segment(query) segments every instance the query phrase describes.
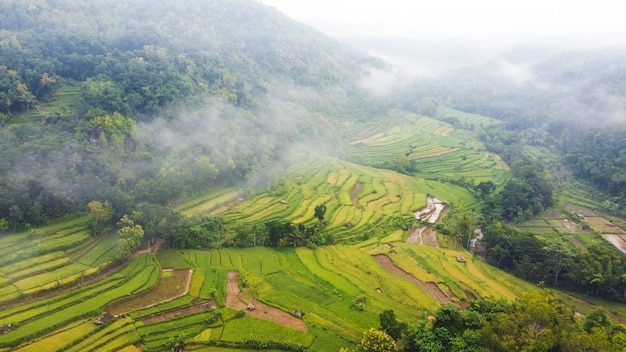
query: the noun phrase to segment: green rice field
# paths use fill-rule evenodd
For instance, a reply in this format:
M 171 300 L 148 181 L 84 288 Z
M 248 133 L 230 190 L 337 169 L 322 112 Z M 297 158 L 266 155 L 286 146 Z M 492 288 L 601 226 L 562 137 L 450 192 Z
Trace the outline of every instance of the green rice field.
M 138 253 L 125 263 L 114 263 L 119 237 L 113 233 L 91 238 L 86 217 L 0 237 L 0 325 L 11 324 L 10 332 L 0 335 L 0 351 L 166 351 L 168 342 L 184 339 L 191 351 L 259 350 L 253 346 L 265 346 L 270 350 L 338 351 L 341 347 L 354 348 L 366 330 L 379 326 L 379 313 L 392 308 L 399 321 L 414 322 L 432 315 L 443 302 L 461 306 L 478 297 L 513 299 L 540 289 L 490 266 L 464 249 L 455 250 L 450 236 L 437 235 L 441 248 L 407 242 L 408 226 L 416 223 L 414 212 L 426 207 L 429 196 L 446 202 L 444 214 L 480 213 L 480 204 L 470 190 L 459 185 L 488 181 L 505 183 L 511 171 L 498 155 L 490 154 L 476 138 L 473 131 L 499 122 L 440 106 L 433 118 L 409 114 L 351 127 L 346 142 L 347 160 L 309 153 L 287 167 L 283 176 L 265 189 L 244 192 L 237 187 L 218 187 L 174 204 L 175 209 L 192 220 L 219 213 L 230 236 L 243 229 L 261 228 L 270 220 L 285 220 L 294 225 L 317 226 L 334 241 L 326 246 L 271 248 L 267 247 L 184 249 L 161 248 L 155 253 Z M 603 239 L 569 220 L 564 212 L 524 222 L 517 228 L 541 234 L 562 234 L 575 246 L 583 248 Z M 598 202 L 572 186 L 561 193 L 577 207 Z M 543 149 L 535 148 L 526 151 L 539 160 L 552 157 Z M 318 205 L 327 206 L 323 223 L 314 216 Z M 95 321 L 109 311 L 117 315 L 99 326 Z M 244 309 L 251 301 L 261 307 L 253 312 Z M 594 224 L 608 230 L 607 222 L 592 218 Z

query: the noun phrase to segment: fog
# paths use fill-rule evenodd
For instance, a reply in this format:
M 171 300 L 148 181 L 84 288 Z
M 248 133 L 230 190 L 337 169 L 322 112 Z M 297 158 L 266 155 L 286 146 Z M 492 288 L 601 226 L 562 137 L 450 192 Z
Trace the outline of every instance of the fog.
M 447 0 L 432 2 L 409 2 L 401 0 L 375 1 L 342 0 L 338 1 L 322 0 L 260 0 L 264 4 L 274 7 L 288 16 L 314 27 L 334 37 L 358 36 L 363 37 L 445 38 L 483 38 L 487 37 L 506 38 L 528 36 L 555 36 L 597 34 L 604 35 L 620 33 L 626 33 L 626 26 L 621 15 L 622 3 L 616 0 L 602 0 L 597 2 L 556 0 L 552 1 L 530 0 L 522 2 L 506 2 L 491 0 L 478 0 L 469 2 L 461 0 Z

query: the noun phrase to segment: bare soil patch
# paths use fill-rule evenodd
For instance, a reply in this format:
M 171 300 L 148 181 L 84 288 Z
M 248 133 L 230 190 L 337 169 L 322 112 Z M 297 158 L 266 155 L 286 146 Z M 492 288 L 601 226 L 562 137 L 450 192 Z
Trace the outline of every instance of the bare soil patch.
M 602 217 L 587 217 L 587 222 L 595 229 L 605 234 L 622 234 L 626 233 L 625 231 L 615 224 L 612 223 L 606 219 Z
M 363 184 L 359 182 L 354 186 L 354 187 L 351 192 L 351 199 L 353 204 L 356 208 L 361 210 L 363 209 L 361 205 L 358 202 L 358 196 L 360 192 L 361 192 L 363 188 Z
M 441 290 L 437 284 L 433 282 L 428 282 L 424 283 L 395 265 L 391 259 L 386 255 L 376 255 L 374 257 L 381 266 L 391 274 L 411 282 L 430 295 L 436 300 L 441 303 L 453 303 L 451 299 L 443 292 Z M 454 296 L 452 291 L 449 292 Z
M 612 244 L 618 249 L 624 253 L 626 253 L 626 243 L 622 237 L 618 235 L 610 234 L 603 234 L 602 237 Z
M 141 254 L 146 253 L 156 254 L 156 253 L 160 248 L 164 242 L 164 239 L 160 238 L 156 239 L 154 244 L 148 246 L 147 248 L 136 251 L 133 255 L 133 258 Z
M 188 269 L 170 271 L 170 276 L 165 277 L 161 277 L 156 286 L 148 291 L 120 300 L 111 304 L 109 310 L 113 314 L 117 315 L 126 313 L 130 311 L 149 308 L 155 305 L 162 303 L 167 302 L 187 294 L 189 290 L 193 270 Z
M 431 247 L 438 248 L 440 247 L 438 243 L 435 230 L 431 228 L 426 228 L 426 229 L 423 233 L 423 243 Z
M 178 309 L 162 313 L 157 315 L 144 318 L 140 319 L 140 320 L 144 325 L 148 325 L 170 320 L 179 317 L 196 313 L 206 310 L 212 310 L 217 308 L 217 305 L 213 302 L 204 302 L 188 307 Z
M 287 326 L 302 331 L 308 331 L 308 326 L 300 319 L 288 313 L 274 307 L 269 306 L 256 300 L 246 293 L 240 291 L 238 284 L 238 277 L 239 273 L 235 271 L 230 271 L 228 274 L 228 279 L 226 301 L 227 306 L 234 309 L 245 309 L 246 314 Z M 247 310 L 247 304 L 242 301 L 243 298 L 256 308 L 252 310 Z
M 417 227 L 419 228 L 414 228 L 410 235 L 407 238 L 407 242 L 410 243 L 414 243 L 423 244 L 423 238 L 422 234 L 426 227 Z

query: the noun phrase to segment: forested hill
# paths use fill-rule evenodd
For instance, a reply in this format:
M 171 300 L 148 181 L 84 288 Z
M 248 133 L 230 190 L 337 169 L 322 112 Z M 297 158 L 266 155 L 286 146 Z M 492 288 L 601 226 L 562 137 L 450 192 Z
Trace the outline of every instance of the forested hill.
M 201 0 L 167 1 L 137 0 L 85 1 L 34 1 L 2 0 L 0 4 L 0 218 L 3 227 L 15 229 L 43 223 L 49 219 L 83 210 L 90 200 L 110 201 L 120 216 L 139 203 L 162 204 L 217 184 L 240 184 L 251 189 L 260 182 L 265 184 L 283 169 L 283 156 L 298 145 L 331 139 L 337 116 L 362 115 L 367 111 L 366 94 L 354 87 L 368 67 L 377 66 L 380 62 L 284 16 L 274 9 L 250 0 Z
M 607 195 L 611 203 L 626 204 L 626 141 L 623 137 L 626 129 L 626 48 L 619 46 L 595 49 L 560 51 L 550 46 L 523 46 L 505 53 L 496 59 L 482 65 L 455 70 L 445 75 L 441 99 L 458 109 L 477 113 L 503 120 L 512 138 L 499 137 L 501 145 L 510 145 L 514 141 L 523 145 L 533 145 L 547 147 L 558 152 L 563 162 L 578 178 L 585 180 Z
M 455 70 L 448 73 L 445 78 L 445 89 L 452 105 L 465 111 L 470 111 L 505 120 L 514 127 L 535 127 L 551 121 L 558 121 L 586 127 L 592 127 L 605 122 L 623 122 L 624 118 L 622 112 L 626 106 L 623 97 L 626 92 L 623 82 L 626 77 L 626 47 L 614 47 L 595 49 L 562 50 L 546 44 L 521 46 L 506 52 L 495 59 L 477 66 Z
M 1 1 L 0 6 L 0 53 L 5 70 L 15 70 L 18 77 L 38 99 L 47 93 L 40 81 L 43 74 L 82 81 L 90 78 L 99 83 L 111 83 L 110 93 L 102 107 L 122 112 L 148 112 L 182 96 L 204 91 L 221 94 L 238 104 L 250 104 L 251 99 L 258 98 L 277 77 L 288 78 L 301 85 L 321 87 L 349 81 L 361 72 L 359 67 L 367 58 L 341 46 L 333 40 L 284 16 L 273 9 L 251 0 L 172 1 L 82 1 Z M 3 88 L 9 96 L 1 110 L 14 113 L 22 104 Z M 116 91 L 126 95 L 125 99 L 115 95 Z

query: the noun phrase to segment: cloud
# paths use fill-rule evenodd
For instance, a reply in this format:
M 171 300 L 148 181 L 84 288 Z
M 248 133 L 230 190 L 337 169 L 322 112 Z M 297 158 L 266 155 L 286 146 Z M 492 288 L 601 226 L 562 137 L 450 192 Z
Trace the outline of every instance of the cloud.
M 370 67 L 365 69 L 366 75 L 361 80 L 357 82 L 357 86 L 361 89 L 367 91 L 375 97 L 385 97 L 401 90 L 410 84 L 414 78 L 415 75 L 408 72 L 395 65 L 391 65 L 382 69 Z
M 545 90 L 550 87 L 549 83 L 543 81 L 535 74 L 530 66 L 525 64 L 516 64 L 504 59 L 497 60 L 495 67 L 495 74 L 518 87 L 526 87 L 541 90 Z

